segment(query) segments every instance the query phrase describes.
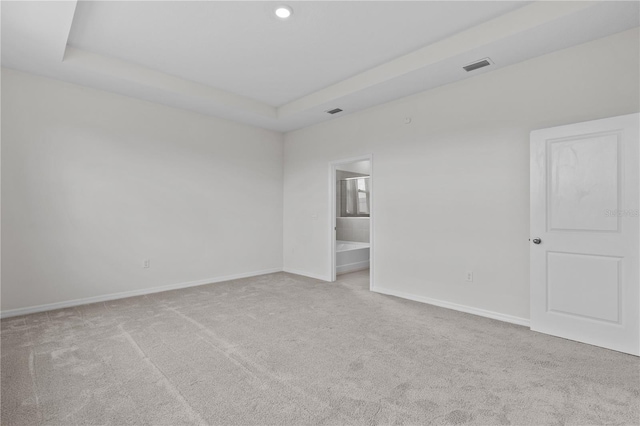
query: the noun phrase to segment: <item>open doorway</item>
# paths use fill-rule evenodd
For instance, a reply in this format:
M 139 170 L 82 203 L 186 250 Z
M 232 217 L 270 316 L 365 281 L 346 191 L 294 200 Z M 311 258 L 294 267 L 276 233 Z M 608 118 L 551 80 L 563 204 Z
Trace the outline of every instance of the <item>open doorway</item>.
M 332 281 L 336 281 L 337 277 L 344 274 L 355 273 L 365 274 L 368 270 L 369 282 L 369 289 L 373 288 L 373 190 L 372 155 L 365 156 L 330 162 L 330 222 L 331 274 Z

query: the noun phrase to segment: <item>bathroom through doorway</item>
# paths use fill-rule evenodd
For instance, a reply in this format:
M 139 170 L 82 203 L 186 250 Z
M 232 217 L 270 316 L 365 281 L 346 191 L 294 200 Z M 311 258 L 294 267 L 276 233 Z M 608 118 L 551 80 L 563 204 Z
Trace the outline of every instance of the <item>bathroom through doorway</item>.
M 359 271 L 369 270 L 369 288 L 373 288 L 373 189 L 372 154 L 364 156 L 330 162 L 330 219 L 331 277 L 333 282 L 338 275 Z

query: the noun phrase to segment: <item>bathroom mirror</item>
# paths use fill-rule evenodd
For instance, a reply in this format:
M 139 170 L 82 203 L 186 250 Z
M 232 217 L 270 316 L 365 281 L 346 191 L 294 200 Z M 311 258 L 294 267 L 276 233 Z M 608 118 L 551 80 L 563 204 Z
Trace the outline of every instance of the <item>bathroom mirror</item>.
M 369 176 L 361 177 L 347 178 L 340 181 L 340 217 L 370 217 L 370 201 Z

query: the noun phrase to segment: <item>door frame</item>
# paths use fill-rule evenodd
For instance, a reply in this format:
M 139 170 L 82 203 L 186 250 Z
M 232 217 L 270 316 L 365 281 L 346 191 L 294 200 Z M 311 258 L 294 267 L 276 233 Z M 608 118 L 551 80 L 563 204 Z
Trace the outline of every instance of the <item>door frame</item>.
M 336 174 L 337 166 L 349 163 L 366 160 L 370 161 L 370 176 L 369 180 L 370 204 L 370 226 L 369 224 L 370 246 L 369 288 L 371 291 L 374 287 L 374 276 L 373 272 L 374 268 L 374 210 L 374 173 L 373 154 L 367 154 L 358 156 L 329 162 L 329 222 L 329 230 L 328 234 L 329 240 L 329 272 L 330 282 L 336 282 L 336 207 L 337 209 L 336 200 L 337 195 L 336 186 Z

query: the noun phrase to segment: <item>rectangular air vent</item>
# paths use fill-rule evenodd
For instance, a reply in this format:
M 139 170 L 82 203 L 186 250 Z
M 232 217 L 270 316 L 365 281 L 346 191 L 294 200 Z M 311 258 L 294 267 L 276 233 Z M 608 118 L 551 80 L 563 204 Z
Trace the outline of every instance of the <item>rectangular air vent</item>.
M 339 108 L 334 108 L 336 109 L 327 110 L 326 112 L 329 114 L 335 114 L 343 111 L 343 110 Z
M 492 62 L 489 58 L 485 58 L 480 60 L 479 60 L 465 66 L 463 66 L 463 69 L 468 72 L 481 68 L 488 66 L 492 64 Z

